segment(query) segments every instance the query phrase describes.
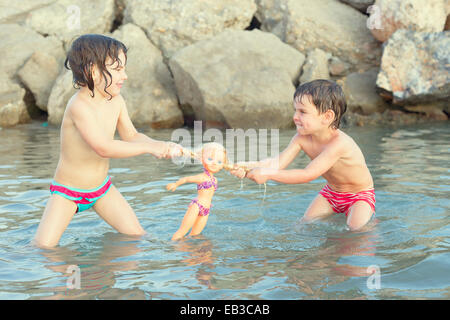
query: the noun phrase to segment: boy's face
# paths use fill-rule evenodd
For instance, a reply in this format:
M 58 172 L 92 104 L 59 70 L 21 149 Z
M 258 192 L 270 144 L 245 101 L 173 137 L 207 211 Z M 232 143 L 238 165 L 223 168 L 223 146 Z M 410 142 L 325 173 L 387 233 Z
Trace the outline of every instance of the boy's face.
M 202 162 L 204 167 L 209 171 L 213 173 L 219 172 L 223 167 L 225 162 L 225 155 L 224 151 L 216 148 L 208 148 L 202 151 Z
M 125 72 L 125 66 L 126 58 L 124 53 L 121 50 L 118 57 L 121 61 L 114 61 L 108 57 L 105 62 L 106 67 L 108 71 L 111 75 L 111 82 L 110 86 L 106 88 L 109 94 L 110 94 L 114 97 L 120 94 L 121 89 L 125 80 L 127 80 L 127 76 Z M 96 70 L 95 85 L 97 90 L 105 97 L 109 99 L 109 95 L 105 91 L 105 80 L 98 70 L 97 68 Z
M 296 126 L 297 132 L 300 134 L 311 134 L 323 129 L 329 125 L 325 115 L 326 113 L 320 114 L 316 107 L 311 100 L 309 96 L 303 95 L 300 101 L 294 100 L 294 111 L 293 120 Z

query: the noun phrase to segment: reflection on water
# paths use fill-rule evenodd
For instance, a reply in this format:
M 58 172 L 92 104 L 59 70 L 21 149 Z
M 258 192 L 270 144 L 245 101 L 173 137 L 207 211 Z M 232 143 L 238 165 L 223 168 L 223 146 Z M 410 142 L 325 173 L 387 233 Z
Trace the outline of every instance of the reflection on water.
M 180 166 L 166 160 L 157 160 L 149 156 L 112 160 L 110 173 L 115 184 L 132 206 L 148 235 L 138 238 L 117 234 L 91 210 L 76 215 L 61 239 L 60 246 L 52 250 L 38 249 L 30 245 L 49 195 L 48 189 L 58 160 L 59 130 L 33 124 L 0 131 L 0 298 L 5 299 L 384 299 L 449 298 L 450 282 L 447 274 L 450 267 L 449 166 L 449 124 L 438 124 L 396 128 L 354 128 L 347 130 L 361 147 L 374 177 L 378 211 L 366 230 L 350 233 L 345 226 L 345 218 L 337 215 L 313 224 L 298 224 L 299 219 L 325 182 L 322 178 L 305 185 L 279 185 L 269 181 L 266 190 L 250 181 L 241 182 L 223 171 L 218 174 L 220 188 L 216 194 L 209 222 L 202 235 L 177 242 L 170 241 L 189 202 L 195 194 L 195 186 L 185 184 L 175 193 L 166 192 L 165 185 L 183 176 L 197 173 L 200 169 L 194 165 Z M 80 271 L 81 289 L 68 289 L 69 266 L 78 266 Z M 380 289 L 368 288 L 369 266 L 379 266 L 380 273 Z M 279 132 L 281 149 L 288 144 L 294 131 Z M 170 139 L 170 131 L 145 132 L 156 139 Z M 294 161 L 291 167 L 303 167 L 309 162 L 304 155 Z

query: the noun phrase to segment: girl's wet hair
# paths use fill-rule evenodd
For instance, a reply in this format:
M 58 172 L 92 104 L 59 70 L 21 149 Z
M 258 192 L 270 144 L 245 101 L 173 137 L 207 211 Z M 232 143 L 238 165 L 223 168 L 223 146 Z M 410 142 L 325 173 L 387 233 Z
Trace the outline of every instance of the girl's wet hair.
M 112 77 L 107 68 L 106 61 L 108 57 L 112 60 L 111 66 L 117 62 L 121 66 L 126 64 L 126 61 L 120 61 L 119 56 L 120 52 L 123 52 L 126 60 L 127 48 L 123 43 L 113 38 L 97 34 L 86 34 L 76 39 L 72 44 L 64 64 L 66 68 L 72 71 L 73 77 L 73 84 L 75 88 L 86 87 L 92 92 L 92 97 L 94 97 L 94 81 L 92 77 L 92 67 L 96 65 L 105 81 L 105 86 L 104 90 L 112 99 L 112 95 L 106 90 L 112 84 Z
M 346 112 L 347 106 L 344 93 L 341 87 L 333 81 L 320 79 L 299 85 L 294 94 L 294 102 L 301 102 L 302 96 L 307 96 L 316 107 L 320 115 L 328 110 L 333 110 L 335 117 L 331 125 L 335 129 L 339 128 L 340 122 L 343 115 Z

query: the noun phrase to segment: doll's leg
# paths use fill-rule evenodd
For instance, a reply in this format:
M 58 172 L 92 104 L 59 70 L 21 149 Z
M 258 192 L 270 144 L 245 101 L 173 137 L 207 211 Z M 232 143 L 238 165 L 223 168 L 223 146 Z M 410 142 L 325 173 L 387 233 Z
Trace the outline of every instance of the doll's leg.
M 197 205 L 194 204 L 189 206 L 188 210 L 187 210 L 183 219 L 181 225 L 177 231 L 175 233 L 172 238 L 172 240 L 178 240 L 184 236 L 194 224 L 198 215 L 199 210 Z
M 195 222 L 192 228 L 190 235 L 196 235 L 200 234 L 206 225 L 209 215 L 209 214 L 205 216 L 201 216 L 199 215 L 195 221 Z

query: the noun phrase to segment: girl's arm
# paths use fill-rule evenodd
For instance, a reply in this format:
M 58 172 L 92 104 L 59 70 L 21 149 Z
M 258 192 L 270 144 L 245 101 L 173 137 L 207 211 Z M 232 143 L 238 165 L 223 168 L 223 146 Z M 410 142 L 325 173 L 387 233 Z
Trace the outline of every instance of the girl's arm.
M 129 116 L 124 99 L 120 94 L 117 98 L 121 106 L 121 111 L 118 119 L 117 128 L 119 134 L 122 140 L 127 142 L 136 143 L 143 143 L 147 145 L 149 150 L 151 154 L 157 157 L 168 156 L 171 150 L 176 144 L 169 142 L 160 141 L 152 139 L 146 135 L 138 132 L 134 126 Z M 181 146 L 180 151 L 181 153 Z
M 175 183 L 171 183 L 166 186 L 166 189 L 170 191 L 175 191 L 177 187 L 178 187 L 183 184 L 188 183 L 196 183 L 198 184 L 204 181 L 205 179 L 205 175 L 203 173 L 193 176 L 189 176 L 181 178 L 177 181 Z

